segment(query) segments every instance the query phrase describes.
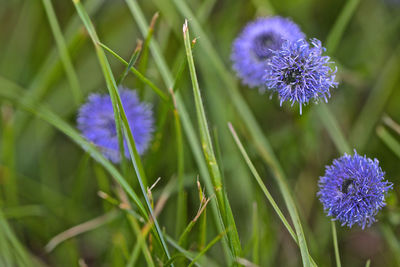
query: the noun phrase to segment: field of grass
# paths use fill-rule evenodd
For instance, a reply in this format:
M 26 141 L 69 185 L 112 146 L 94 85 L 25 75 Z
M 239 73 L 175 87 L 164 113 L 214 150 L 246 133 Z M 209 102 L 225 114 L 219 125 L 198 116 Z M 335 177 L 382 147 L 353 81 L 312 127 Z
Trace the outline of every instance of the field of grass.
M 305 0 L 66 0 L 0 0 L 0 266 L 296 266 L 400 266 L 400 213 L 398 184 L 400 179 L 400 2 L 395 0 L 353 0 L 327 1 Z M 309 103 L 299 115 L 299 104 L 280 103 L 278 98 L 243 85 L 233 69 L 231 59 L 232 43 L 245 25 L 256 18 L 277 15 L 289 18 L 299 25 L 306 35 L 320 40 L 337 67 L 338 88 L 333 88 L 328 103 Z M 355 148 L 360 155 L 376 158 L 394 188 L 386 195 L 386 205 L 377 215 L 377 222 L 363 230 L 357 225 L 349 228 L 327 216 L 317 196 L 319 177 L 324 175 L 325 167 L 345 153 L 353 154 Z M 129 157 L 116 164 L 103 155 L 101 150 L 83 136 L 77 127 L 78 111 L 92 93 L 110 94 L 120 145 L 125 140 Z M 139 154 L 118 89 L 119 85 L 135 90 L 141 101 L 151 104 L 155 120 L 152 140 L 145 154 Z

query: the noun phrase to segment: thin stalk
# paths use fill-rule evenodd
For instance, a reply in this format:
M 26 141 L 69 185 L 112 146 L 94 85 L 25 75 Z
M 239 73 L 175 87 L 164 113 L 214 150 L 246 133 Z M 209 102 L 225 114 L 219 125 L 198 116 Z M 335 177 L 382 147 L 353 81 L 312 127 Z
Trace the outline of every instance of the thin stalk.
M 230 130 L 236 144 L 242 155 L 245 160 L 245 161 L 253 175 L 264 194 L 281 220 L 284 225 L 295 242 L 298 243 L 296 234 L 295 233 L 280 209 L 272 196 L 264 184 L 263 181 L 249 157 L 235 130 L 233 126 L 229 122 L 228 126 Z
M 199 229 L 200 227 L 199 233 L 198 246 L 201 251 L 205 246 L 207 237 L 207 210 L 206 208 L 203 212 L 202 216 L 200 218 L 200 224 Z
M 334 247 L 335 254 L 336 264 L 337 267 L 341 267 L 341 264 L 339 250 L 337 237 L 337 233 L 335 223 L 334 221 L 331 221 L 332 234 Z
M 181 233 L 186 222 L 186 208 L 185 201 L 184 178 L 184 160 L 183 141 L 181 124 L 178 111 L 175 107 L 174 114 L 175 130 L 176 138 L 177 160 L 177 166 L 178 188 L 178 192 L 176 222 L 175 235 L 177 236 Z
M 253 240 L 252 259 L 255 264 L 259 264 L 259 252 L 260 248 L 259 230 L 258 217 L 257 204 L 258 203 L 254 202 L 253 209 L 252 223 L 253 235 Z

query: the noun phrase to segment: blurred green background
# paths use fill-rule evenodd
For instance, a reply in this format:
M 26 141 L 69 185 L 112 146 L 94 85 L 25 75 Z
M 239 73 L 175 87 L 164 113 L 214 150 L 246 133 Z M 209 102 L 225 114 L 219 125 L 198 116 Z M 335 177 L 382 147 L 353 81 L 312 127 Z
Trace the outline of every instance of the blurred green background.
M 103 168 L 65 135 L 0 94 L 1 119 L 0 124 L 0 178 L 2 221 L 0 232 L 0 258 L 4 264 L 19 265 L 15 247 L 21 245 L 22 253 L 29 252 L 39 264 L 53 266 L 102 266 L 124 266 L 137 239 L 126 218 L 119 213 L 107 223 L 63 242 L 51 252 L 45 252 L 45 246 L 54 236 L 67 229 L 108 213 L 114 207 L 98 196 L 99 189 L 115 197 L 116 185 Z M 378 158 L 388 180 L 394 183 L 394 189 L 388 199 L 388 205 L 378 216 L 379 222 L 363 231 L 357 227 L 350 229 L 337 225 L 340 252 L 343 266 L 362 266 L 371 258 L 371 266 L 399 266 L 400 212 L 397 200 L 399 193 L 397 185 L 400 181 L 398 142 L 400 138 L 388 118 L 400 123 L 400 2 L 378 0 L 361 0 L 358 4 L 335 51 L 327 51 L 337 64 L 339 87 L 333 90 L 328 106 L 350 146 L 362 154 Z M 298 266 L 302 264 L 299 250 L 264 197 L 239 153 L 227 128 L 228 120 L 235 126 L 265 184 L 286 214 L 282 197 L 268 167 L 260 157 L 246 129 L 229 97 L 230 92 L 211 62 L 214 56 L 202 48 L 204 38 L 209 38 L 228 71 L 232 73 L 230 59 L 231 43 L 244 25 L 255 18 L 274 14 L 292 18 L 308 36 L 318 38 L 325 44 L 329 33 L 347 1 L 294 0 L 290 1 L 242 0 L 190 0 L 184 1 L 196 15 L 207 35 L 203 37 L 192 30 L 191 35 L 198 38 L 193 50 L 201 90 L 209 124 L 219 145 L 226 189 L 238 229 L 244 253 L 243 258 L 254 261 L 255 242 L 259 241 L 259 266 Z M 320 266 L 335 266 L 330 224 L 316 196 L 318 177 L 324 173 L 324 166 L 342 154 L 335 146 L 318 108 L 313 104 L 306 107 L 300 117 L 297 106 L 284 105 L 280 108 L 278 98 L 260 94 L 236 82 L 240 87 L 240 91 L 273 148 L 286 174 L 298 208 L 311 254 Z M 15 90 L 11 83 L 22 88 L 19 101 L 30 101 L 39 106 L 46 106 L 75 128 L 78 106 L 74 100 L 42 1 L 0 0 L 0 91 Z M 155 136 L 151 148 L 142 158 L 150 185 L 161 176 L 153 192 L 155 201 L 169 182 L 174 183 L 177 171 L 176 144 L 173 114 L 165 111 L 158 96 L 133 75 L 128 75 L 123 85 L 138 90 L 142 99 L 153 104 L 157 123 Z M 53 6 L 77 74 L 83 101 L 92 92 L 107 92 L 104 80 L 94 49 L 72 2 L 52 0 Z M 145 39 L 124 0 L 85 0 L 85 4 L 101 41 L 128 61 L 138 39 Z M 191 23 L 191 18 L 182 14 L 173 0 L 137 1 L 149 23 L 155 12 L 160 12 L 152 41 L 158 43 L 174 78 L 185 58 L 181 29 L 185 18 Z M 187 222 L 196 215 L 199 203 L 196 182 L 199 170 L 188 142 L 184 137 L 184 173 L 187 202 Z M 169 235 L 175 237 L 177 192 L 175 183 L 173 190 L 159 217 L 159 223 Z M 197 126 L 190 75 L 186 67 L 178 86 L 188 110 L 192 123 Z M 168 89 L 150 51 L 147 64 L 139 64 L 139 70 L 167 94 Z M 217 244 L 205 254 L 214 265 L 225 266 L 221 245 Z M 189 236 L 188 250 L 198 251 L 197 236 L 200 230 L 197 224 Z M 212 214 L 207 212 L 207 241 L 217 235 Z M 107 53 L 115 77 L 124 71 L 124 66 Z M 139 195 L 139 189 L 131 168 L 128 179 Z M 10 239 L 6 220 L 19 241 Z M 141 254 L 136 266 L 147 266 Z M 376 127 L 384 127 L 379 136 L 376 132 Z M 391 144 L 385 134 L 395 137 Z

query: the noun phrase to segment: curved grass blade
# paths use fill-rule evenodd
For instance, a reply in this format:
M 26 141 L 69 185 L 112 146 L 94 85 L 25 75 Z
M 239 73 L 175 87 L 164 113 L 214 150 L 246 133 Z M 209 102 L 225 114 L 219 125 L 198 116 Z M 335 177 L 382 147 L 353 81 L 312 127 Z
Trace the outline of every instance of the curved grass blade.
M 234 128 L 231 123 L 227 123 L 236 144 L 241 153 L 258 184 L 262 190 L 268 201 L 269 201 L 273 208 L 295 242 L 297 243 L 297 237 L 295 233 L 275 201 L 264 184 L 261 177 L 260 176 L 255 167 L 251 161 L 236 132 Z
M 228 123 L 228 126 L 231 132 L 235 142 L 239 149 L 245 161 L 252 173 L 263 192 L 266 197 L 272 206 L 291 236 L 296 244 L 300 246 L 298 242 L 298 238 L 296 234 L 291 226 L 288 222 L 273 198 L 264 184 L 254 165 L 250 159 L 234 128 L 231 123 Z M 317 266 L 310 254 L 309 257 L 312 265 Z
M 154 224 L 154 231 L 158 241 L 160 242 L 167 259 L 169 259 L 170 255 L 161 230 L 157 221 L 154 215 L 154 213 L 146 191 L 147 181 L 142 163 L 135 144 L 130 126 L 127 119 L 112 72 L 103 49 L 99 45 L 99 40 L 90 19 L 79 0 L 73 0 L 73 1 L 78 12 L 90 35 L 95 47 L 99 62 L 102 68 L 104 77 L 106 81 L 113 105 L 116 127 L 121 127 L 121 123 L 117 123 L 121 118 L 123 128 L 127 142 L 132 163 L 134 167 L 142 193 L 145 200 L 150 217 Z
M 183 34 L 187 58 L 188 60 L 188 65 L 192 81 L 193 92 L 194 96 L 201 140 L 204 156 L 207 163 L 211 179 L 214 187 L 214 191 L 216 195 L 219 208 L 220 209 L 223 222 L 226 228 L 233 229 L 227 233 L 227 234 L 231 247 L 231 251 L 233 254 L 234 258 L 241 257 L 241 247 L 239 237 L 233 217 L 229 206 L 229 202 L 225 200 L 225 190 L 222 181 L 221 171 L 218 165 L 214 151 L 202 101 L 192 54 L 190 36 L 187 21 L 184 22 L 183 29 Z
M 213 192 L 213 186 L 207 169 L 207 165 L 203 157 L 200 145 L 193 126 L 190 120 L 184 103 L 179 91 L 174 94 L 182 125 L 190 146 L 191 150 L 200 172 L 201 177 L 205 183 L 208 192 Z M 168 88 L 173 88 L 174 80 L 163 56 L 162 55 L 161 50 L 157 43 L 151 41 L 149 46 L 156 64 L 165 83 Z M 145 35 L 148 31 L 148 25 L 147 25 L 142 11 L 137 3 L 132 0 L 126 0 L 126 2 L 143 35 Z M 223 227 L 219 215 L 220 212 L 214 200 L 210 202 L 215 222 L 218 232 L 222 232 Z M 223 247 L 225 256 L 230 264 L 236 260 L 232 258 L 227 242 L 223 238 Z
M 132 199 L 142 214 L 147 216 L 147 213 L 139 198 L 132 189 L 121 174 L 118 171 L 111 162 L 106 159 L 97 149 L 94 145 L 86 140 L 72 127 L 51 111 L 43 106 L 39 107 L 34 105 L 25 103 L 22 101 L 20 96 L 23 95 L 24 90 L 17 85 L 1 77 L 0 78 L 0 96 L 1 96 L 20 106 L 43 120 L 47 122 L 66 135 L 84 150 L 90 153 L 91 157 L 101 164 L 122 187 Z

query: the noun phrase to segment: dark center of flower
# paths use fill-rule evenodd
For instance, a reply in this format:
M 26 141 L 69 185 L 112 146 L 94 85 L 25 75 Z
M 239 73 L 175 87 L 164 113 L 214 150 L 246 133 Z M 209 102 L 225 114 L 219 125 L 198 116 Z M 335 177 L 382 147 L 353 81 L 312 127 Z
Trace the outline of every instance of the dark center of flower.
M 298 81 L 302 74 L 301 70 L 297 68 L 293 69 L 288 69 L 284 72 L 283 79 L 285 83 L 289 85 L 290 84 L 294 83 Z
M 342 184 L 341 191 L 342 193 L 347 194 L 350 188 L 352 188 L 354 184 L 354 179 L 345 179 Z
M 272 33 L 263 33 L 255 38 L 253 44 L 253 50 L 255 54 L 259 60 L 263 60 L 268 59 L 271 55 L 272 54 L 270 50 L 270 49 L 275 50 L 279 48 L 281 44 L 281 40 L 280 36 Z

